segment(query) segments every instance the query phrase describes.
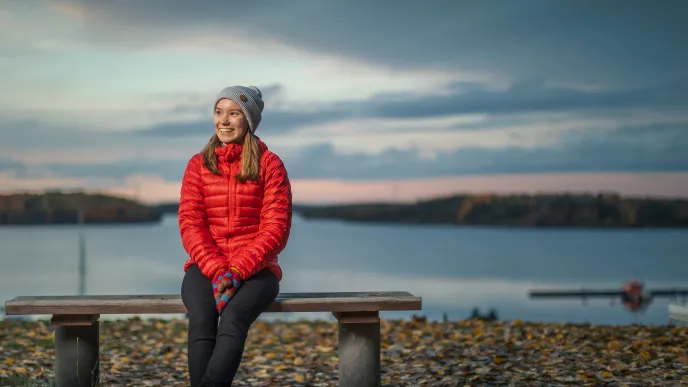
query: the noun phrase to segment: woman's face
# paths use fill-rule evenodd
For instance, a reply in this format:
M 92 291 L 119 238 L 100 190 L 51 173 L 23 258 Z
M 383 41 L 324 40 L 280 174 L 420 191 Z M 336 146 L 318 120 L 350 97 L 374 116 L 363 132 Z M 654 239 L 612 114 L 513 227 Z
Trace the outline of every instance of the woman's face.
M 240 107 L 233 101 L 229 99 L 221 99 L 216 106 L 214 114 L 214 120 L 215 132 L 221 142 L 225 144 L 233 143 L 238 144 L 243 144 L 244 138 L 248 130 L 248 122 Z

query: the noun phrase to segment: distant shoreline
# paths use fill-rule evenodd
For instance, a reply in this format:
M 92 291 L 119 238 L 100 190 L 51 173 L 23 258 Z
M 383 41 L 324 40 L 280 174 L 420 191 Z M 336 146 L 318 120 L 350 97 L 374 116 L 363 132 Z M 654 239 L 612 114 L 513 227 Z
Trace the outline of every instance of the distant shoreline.
M 0 226 L 29 226 L 52 225 L 73 225 L 81 223 L 87 224 L 142 224 L 159 223 L 165 213 L 157 206 L 150 206 L 125 198 L 99 194 L 49 192 L 42 194 L 31 194 L 25 193 L 5 195 L 0 195 Z
M 437 198 L 409 203 L 376 203 L 333 205 L 294 205 L 294 212 L 307 219 L 325 219 L 366 224 L 397 224 L 438 225 L 500 228 L 569 229 L 688 229 L 688 199 L 625 198 L 615 194 L 536 194 L 532 195 L 459 195 Z
M 688 199 L 636 198 L 607 193 L 593 194 L 561 194 L 507 195 L 455 195 L 408 203 L 370 203 L 323 205 L 294 204 L 293 212 L 307 220 L 336 220 L 355 223 L 397 225 L 401 224 L 514 229 L 518 228 L 551 229 L 688 229 Z M 0 195 L 0 226 L 39 225 L 78 225 L 79 211 L 83 212 L 85 224 L 141 224 L 160 223 L 164 215 L 178 213 L 178 203 L 163 203 L 148 205 L 129 199 L 99 194 L 49 192 L 44 194 L 24 194 Z

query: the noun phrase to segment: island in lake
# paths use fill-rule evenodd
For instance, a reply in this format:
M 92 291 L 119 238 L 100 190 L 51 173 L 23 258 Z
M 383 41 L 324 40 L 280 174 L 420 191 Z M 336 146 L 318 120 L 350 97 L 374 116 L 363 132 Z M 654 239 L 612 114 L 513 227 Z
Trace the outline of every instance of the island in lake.
M 356 222 L 423 224 L 438 224 L 464 226 L 521 227 L 636 228 L 688 228 L 688 199 L 670 199 L 625 197 L 615 194 L 600 193 L 583 195 L 569 194 L 499 195 L 457 195 L 423 200 L 411 203 L 378 203 L 331 205 L 294 205 L 293 212 L 306 219 L 329 219 Z M 177 214 L 179 204 L 174 202 L 148 205 L 129 199 L 99 194 L 49 192 L 42 194 L 24 194 L 0 195 L 0 225 L 53 224 L 78 223 L 80 210 L 84 217 L 84 223 L 142 223 L 159 222 L 164 214 Z
M 164 212 L 160 208 L 143 204 L 136 201 L 120 197 L 98 194 L 48 192 L 40 194 L 18 193 L 19 194 L 0 195 L 0 225 L 20 225 L 73 224 L 78 223 L 81 215 L 85 223 L 142 223 L 159 222 Z
M 401 204 L 378 203 L 317 206 L 313 205 L 294 205 L 294 212 L 307 219 L 333 219 L 356 222 L 405 223 L 422 224 L 439 224 L 463 226 L 520 227 L 568 227 L 591 228 L 683 228 L 688 227 L 688 200 L 622 197 L 616 194 L 537 194 L 533 195 L 457 195 Z

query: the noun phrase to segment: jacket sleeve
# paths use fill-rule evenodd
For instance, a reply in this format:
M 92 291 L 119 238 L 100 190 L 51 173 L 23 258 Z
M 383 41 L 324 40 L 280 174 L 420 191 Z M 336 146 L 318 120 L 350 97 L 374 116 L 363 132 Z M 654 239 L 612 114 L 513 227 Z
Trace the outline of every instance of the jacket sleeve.
M 263 202 L 260 217 L 259 229 L 255 237 L 230 257 L 229 263 L 231 267 L 236 269 L 244 280 L 266 267 L 266 258 L 278 255 L 286 246 L 289 237 L 292 219 L 292 195 L 290 183 L 286 169 L 281 159 L 276 154 L 270 154 L 270 159 L 266 165 L 265 170 Z
M 218 271 L 227 269 L 227 262 L 226 255 L 217 245 L 209 230 L 208 221 L 203 198 L 201 177 L 202 159 L 200 155 L 196 155 L 189 160 L 182 180 L 181 193 L 178 214 L 179 227 L 183 246 L 185 250 L 196 263 L 203 274 L 212 280 Z

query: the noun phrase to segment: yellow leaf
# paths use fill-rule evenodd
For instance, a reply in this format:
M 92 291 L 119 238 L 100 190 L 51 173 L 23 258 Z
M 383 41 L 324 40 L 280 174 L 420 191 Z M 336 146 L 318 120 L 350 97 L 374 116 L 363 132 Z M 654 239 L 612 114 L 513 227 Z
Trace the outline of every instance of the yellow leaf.
M 14 363 L 14 359 L 12 358 L 7 358 L 5 361 L 5 363 L 9 364 L 7 365 L 12 365 Z
M 259 377 L 264 377 L 268 375 L 268 373 L 267 369 L 263 368 L 264 369 L 260 369 L 255 375 Z
M 644 352 L 640 352 L 640 356 L 645 360 L 649 360 L 650 356 L 650 354 L 646 351 L 642 351 Z
M 303 383 L 305 381 L 305 377 L 301 374 L 296 374 L 294 377 L 295 381 L 301 383 Z
M 612 373 L 608 371 L 603 371 L 605 372 L 601 372 L 603 373 L 601 374 L 603 378 L 612 378 L 613 376 L 613 374 Z
M 595 381 L 595 378 L 592 377 L 584 373 L 580 373 L 577 375 L 577 379 L 590 382 Z
M 607 349 L 610 350 L 617 350 L 621 348 L 621 345 L 619 341 L 615 340 L 610 342 L 607 344 Z

